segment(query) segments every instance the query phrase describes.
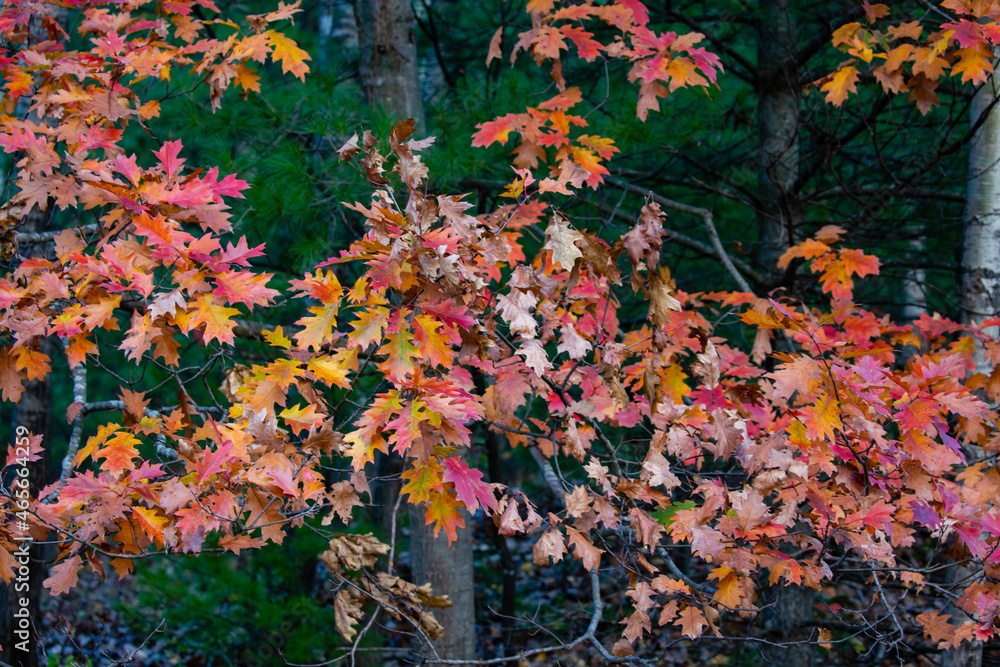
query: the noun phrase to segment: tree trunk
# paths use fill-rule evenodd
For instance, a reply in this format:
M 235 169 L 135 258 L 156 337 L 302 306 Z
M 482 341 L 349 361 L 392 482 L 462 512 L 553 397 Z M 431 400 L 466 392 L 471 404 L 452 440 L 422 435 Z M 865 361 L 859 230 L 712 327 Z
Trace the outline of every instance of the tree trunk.
M 795 23 L 787 0 L 761 0 L 758 22 L 758 44 L 757 77 L 759 148 L 758 153 L 758 195 L 761 205 L 758 215 L 758 238 L 757 261 L 765 274 L 775 274 L 777 260 L 789 245 L 793 232 L 801 221 L 802 208 L 797 196 L 796 183 L 799 173 L 799 80 L 797 62 L 797 37 Z
M 401 456 L 395 453 L 382 454 L 376 453 L 375 469 L 378 482 L 373 485 L 373 519 L 381 525 L 386 543 L 390 543 L 396 536 L 393 532 L 395 524 L 395 532 L 398 536 L 401 523 L 398 518 L 394 521 L 394 509 L 402 487 L 402 482 L 399 477 L 405 466 L 405 461 Z
M 514 640 L 517 587 L 517 570 L 513 556 L 507 545 L 506 539 L 492 522 L 487 522 L 487 529 L 490 533 L 496 549 L 500 555 L 500 566 L 502 577 L 502 584 L 500 617 L 503 656 L 515 648 Z M 503 472 L 503 463 L 500 456 L 502 445 L 501 437 L 484 426 L 483 431 L 488 452 L 489 478 L 491 482 L 503 484 L 507 481 Z
M 413 118 L 421 129 L 424 124 L 424 113 L 418 67 L 413 10 L 409 0 L 353 0 L 361 51 L 360 78 L 366 103 L 381 108 L 395 119 Z
M 44 562 L 43 545 L 33 543 L 31 547 L 27 591 L 18 592 L 12 585 L 0 587 L 0 608 L 3 612 L 0 659 L 14 667 L 35 667 L 40 664 L 39 655 L 41 627 L 40 598 L 42 583 L 47 571 Z M 47 381 L 34 380 L 28 383 L 20 402 L 15 406 L 12 432 L 16 433 L 17 426 L 24 426 L 33 435 L 41 434 L 45 452 L 40 459 L 29 464 L 29 480 L 33 497 L 37 497 L 38 493 L 47 484 L 48 456 L 48 426 L 51 403 L 51 384 Z M 27 607 L 30 620 L 30 638 L 27 643 L 29 651 L 19 650 L 18 645 L 24 638 L 14 634 L 18 627 L 12 615 L 21 608 L 18 599 L 24 597 L 28 599 Z M 49 350 L 41 350 L 51 355 L 51 345 Z
M 411 530 L 410 549 L 414 583 L 418 584 L 431 583 L 434 595 L 448 595 L 453 606 L 432 611 L 445 630 L 444 637 L 433 644 L 440 658 L 452 660 L 475 660 L 477 656 L 475 620 L 471 517 L 467 512 L 463 513 L 467 528 L 457 530 L 457 541 L 449 546 L 447 537 L 443 531 L 435 538 L 430 526 L 425 526 L 425 507 L 410 505 L 409 513 Z
M 995 79 L 991 78 L 976 94 L 971 105 L 971 121 L 974 125 L 985 115 L 984 120 L 970 142 L 969 171 L 964 222 L 963 273 L 963 301 L 966 322 L 979 322 L 1000 312 L 1000 169 L 996 168 L 996 162 L 1000 156 L 1000 112 L 995 109 L 996 89 Z
M 789 0 L 760 0 L 757 26 L 758 46 L 756 91 L 758 96 L 758 196 L 761 207 L 758 211 L 758 236 L 757 261 L 765 275 L 776 276 L 778 260 L 790 244 L 795 230 L 802 221 L 802 207 L 795 187 L 800 168 L 799 135 L 799 85 L 797 31 Z M 804 622 L 814 617 L 812 592 L 798 586 L 781 588 L 778 593 L 777 630 L 782 642 L 798 642 L 808 638 L 809 632 Z M 813 664 L 814 648 L 808 644 L 791 643 L 774 650 L 774 664 L 808 667 Z
M 319 73 L 328 73 L 330 62 L 331 38 L 334 32 L 335 14 L 335 0 L 320 0 L 318 4 L 317 31 L 317 62 Z
M 910 268 L 908 276 L 903 279 L 903 306 L 901 314 L 903 322 L 912 322 L 927 313 L 926 272 L 923 268 Z M 916 258 L 925 252 L 925 245 L 923 235 L 910 241 L 910 246 Z
M 970 141 L 966 206 L 964 214 L 964 229 L 962 294 L 965 322 L 975 324 L 1000 312 L 1000 170 L 996 165 L 1000 152 L 1000 111 L 996 110 L 997 82 L 992 76 L 977 92 L 970 107 L 970 121 L 973 125 L 982 122 Z M 966 642 L 956 649 L 943 652 L 941 664 L 945 667 L 980 667 L 983 661 L 982 642 Z M 978 574 L 978 568 L 973 566 L 957 566 L 948 573 L 950 581 L 967 581 Z M 966 457 L 971 463 L 982 459 L 984 452 L 979 446 L 969 445 L 966 449 Z M 962 609 L 952 607 L 946 610 L 958 623 L 969 619 Z M 976 351 L 977 366 L 988 373 L 990 365 L 983 357 L 981 350 Z M 990 327 L 988 332 L 996 336 L 998 328 Z
M 41 663 L 39 654 L 41 627 L 40 596 L 47 569 L 44 562 L 43 545 L 33 543 L 31 547 L 27 591 L 15 590 L 15 584 L 0 587 L 0 647 L 0 659 L 14 667 L 36 667 Z M 32 436 L 40 436 L 43 450 L 39 459 L 28 464 L 28 476 L 32 498 L 37 498 L 39 493 L 48 484 L 49 452 L 50 447 L 49 426 L 51 413 L 52 387 L 48 379 L 28 381 L 19 402 L 13 406 L 11 432 L 16 435 L 18 427 L 25 427 Z M 30 637 L 27 643 L 28 651 L 21 651 L 17 645 L 24 646 L 23 639 L 16 634 L 18 626 L 12 615 L 20 609 L 19 598 L 28 598 L 27 606 L 30 623 Z M 30 232 L 43 231 L 46 226 L 47 215 L 36 210 L 29 213 L 28 220 L 21 230 Z M 27 257 L 45 255 L 45 243 L 34 246 L 22 248 L 21 253 Z M 38 349 L 51 358 L 55 356 L 56 347 L 51 339 L 44 339 Z
M 381 108 L 395 119 L 414 118 L 419 129 L 424 127 L 424 113 L 416 48 L 413 10 L 409 0 L 353 0 L 361 52 L 360 75 L 363 90 L 367 104 Z M 458 531 L 458 541 L 450 546 L 444 533 L 435 539 L 430 526 L 425 525 L 425 508 L 410 506 L 410 546 L 414 582 L 418 584 L 431 582 L 436 595 L 448 595 L 453 606 L 447 609 L 435 610 L 435 615 L 445 629 L 445 636 L 434 645 L 441 659 L 470 660 L 476 657 L 475 613 L 473 590 L 473 563 L 471 517 L 466 517 L 467 528 Z

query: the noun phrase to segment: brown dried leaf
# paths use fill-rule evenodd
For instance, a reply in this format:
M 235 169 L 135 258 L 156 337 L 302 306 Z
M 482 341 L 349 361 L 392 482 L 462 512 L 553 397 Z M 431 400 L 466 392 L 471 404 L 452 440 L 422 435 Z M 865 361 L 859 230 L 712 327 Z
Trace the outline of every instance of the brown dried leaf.
M 340 535 L 331 540 L 328 550 L 321 555 L 320 559 L 334 572 L 354 571 L 372 567 L 376 564 L 378 556 L 388 554 L 389 546 L 381 542 L 370 533 L 361 535 Z
M 353 588 L 344 588 L 337 593 L 334 599 L 335 625 L 338 633 L 350 642 L 357 633 L 356 628 L 357 623 L 363 616 L 362 605 L 364 601 L 362 594 Z

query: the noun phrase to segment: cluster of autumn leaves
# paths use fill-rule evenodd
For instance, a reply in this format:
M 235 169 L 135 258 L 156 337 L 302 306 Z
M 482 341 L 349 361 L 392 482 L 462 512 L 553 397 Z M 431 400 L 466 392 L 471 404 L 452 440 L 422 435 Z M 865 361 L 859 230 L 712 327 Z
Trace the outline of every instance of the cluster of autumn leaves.
M 691 637 L 720 630 L 720 611 L 754 612 L 762 585 L 823 586 L 836 559 L 855 558 L 920 593 L 926 583 L 919 564 L 897 555 L 926 532 L 952 541 L 991 567 L 1000 535 L 1000 474 L 985 462 L 967 461 L 963 444 L 997 450 L 996 413 L 988 406 L 1000 396 L 997 341 L 976 329 L 929 315 L 904 325 L 851 304 L 855 279 L 879 273 L 877 259 L 840 245 L 843 230 L 828 226 L 781 258 L 806 263 L 831 301 L 828 310 L 746 293 L 683 293 L 660 262 L 665 214 L 651 203 L 623 238 L 609 240 L 576 225 L 539 195 L 599 185 L 614 142 L 597 136 L 567 136 L 586 121 L 567 113 L 582 97 L 561 80 L 560 57 L 569 39 L 583 58 L 626 58 L 640 87 L 640 117 L 671 89 L 712 83 L 720 64 L 692 35 L 653 34 L 641 2 L 556 4 L 531 0 L 532 27 L 513 48 L 555 63 L 560 95 L 532 109 L 482 125 L 477 146 L 520 135 L 511 203 L 488 215 L 473 216 L 462 196 L 431 195 L 412 122 L 399 123 L 384 143 L 366 131 L 340 149 L 373 187 L 372 201 L 350 206 L 365 219 L 366 234 L 348 249 L 290 284 L 305 313 L 292 326 L 265 329 L 269 360 L 225 368 L 224 411 L 193 405 L 183 392 L 163 411 L 164 396 L 123 386 L 121 419 L 104 425 L 72 451 L 72 473 L 37 493 L 33 530 L 64 545 L 46 585 L 56 594 L 71 589 L 85 564 L 100 573 L 106 561 L 123 577 L 142 554 L 246 549 L 281 540 L 309 515 L 347 522 L 370 490 L 365 471 L 379 451 L 405 457 L 403 495 L 426 506 L 426 521 L 451 539 L 480 508 L 503 535 L 532 534 L 537 564 L 573 557 L 593 573 L 608 565 L 629 570 L 632 609 L 615 652 L 624 656 L 657 619 Z M 23 258 L 0 284 L 0 386 L 5 400 L 17 402 L 26 382 L 51 373 L 39 341 L 52 335 L 63 341 L 71 369 L 112 353 L 177 372 L 186 341 L 225 351 L 278 294 L 250 263 L 265 250 L 221 239 L 231 229 L 225 199 L 240 196 L 244 181 L 185 166 L 180 141 L 163 143 L 150 160 L 124 154 L 119 143 L 128 124 L 152 122 L 158 104 L 138 98 L 139 83 L 184 67 L 209 85 L 213 105 L 231 83 L 253 92 L 258 82 L 248 63 L 271 57 L 296 76 L 305 75 L 307 55 L 268 25 L 297 11 L 293 5 L 249 20 L 249 30 L 210 39 L 186 0 L 162 4 L 81 2 L 81 29 L 94 46 L 88 51 L 65 50 L 62 28 L 44 2 L 6 2 L 0 23 L 6 46 L 1 146 L 18 160 L 18 190 L 6 213 L 15 219 L 51 205 L 88 211 L 99 225 L 57 233 L 51 255 Z M 563 508 L 538 506 L 522 492 L 490 482 L 464 459 L 482 428 L 562 462 Z M 338 593 L 338 628 L 350 637 L 365 599 L 394 599 L 432 637 L 439 630 L 417 610 L 434 596 L 383 572 Z M 976 619 L 956 628 L 935 610 L 918 617 L 929 636 L 945 645 L 993 635 L 1000 594 L 992 577 L 973 579 L 958 604 Z M 345 581 L 374 563 L 382 547 L 361 538 L 339 538 L 325 557 Z M 685 580 L 664 565 L 679 545 L 713 567 L 704 582 Z M 13 504 L 0 495 L 0 578 L 13 575 Z M 738 318 L 756 331 L 750 354 L 716 334 L 717 321 Z M 624 327 L 618 307 L 629 290 L 649 303 L 644 321 Z M 605 46 L 577 24 L 594 17 L 623 34 Z M 334 457 L 350 463 L 334 481 L 323 467 Z M 67 418 L 80 420 L 88 405 L 77 402 Z M 354 416 L 342 409 L 347 398 L 362 402 Z M 531 169 L 553 167 L 536 185 Z
M 656 33 L 649 28 L 649 15 L 647 7 L 636 0 L 626 0 L 600 5 L 590 1 L 557 3 L 552 0 L 530 0 L 525 7 L 533 22 L 530 28 L 520 33 L 511 51 L 511 63 L 515 61 L 520 50 L 529 53 L 538 64 L 551 62 L 551 76 L 559 91 L 557 95 L 521 113 L 511 113 L 480 125 L 473 137 L 473 147 L 486 147 L 495 143 L 506 144 L 512 132 L 520 136 L 511 161 L 519 177 L 508 189 L 508 196 L 521 196 L 534 181 L 531 171 L 542 165 L 550 165 L 552 174 L 542 179 L 535 188 L 536 193 L 555 193 L 567 195 L 584 184 L 596 189 L 609 172 L 603 163 L 619 151 L 612 138 L 580 133 L 588 124 L 584 117 L 568 112 L 583 101 L 580 88 L 567 86 L 563 73 L 563 54 L 573 45 L 579 58 L 589 63 L 599 58 L 624 60 L 629 63 L 628 81 L 639 83 L 638 118 L 645 121 L 650 111 L 659 111 L 659 100 L 679 89 L 693 86 L 706 88 L 715 83 L 722 64 L 716 55 L 697 45 L 705 38 L 700 33 Z M 486 63 L 502 56 L 504 31 L 502 26 L 492 37 Z M 607 44 L 594 39 L 595 34 L 584 28 L 590 22 L 596 22 L 598 27 L 617 31 L 614 39 Z M 554 149 L 554 156 L 548 156 L 548 149 Z
M 857 93 L 857 85 L 862 75 L 872 76 L 884 92 L 892 95 L 906 93 L 909 99 L 924 115 L 939 103 L 936 91 L 942 79 L 948 76 L 960 77 L 963 83 L 983 84 L 994 71 L 994 50 L 1000 43 L 1000 9 L 995 1 L 946 0 L 940 3 L 941 7 L 953 13 L 954 20 L 943 22 L 937 30 L 925 35 L 926 29 L 919 20 L 900 20 L 892 18 L 889 6 L 881 3 L 869 4 L 866 0 L 863 4 L 865 20 L 845 24 L 834 32 L 833 45 L 850 57 L 836 71 L 814 83 L 825 93 L 828 102 L 840 107 L 851 94 Z

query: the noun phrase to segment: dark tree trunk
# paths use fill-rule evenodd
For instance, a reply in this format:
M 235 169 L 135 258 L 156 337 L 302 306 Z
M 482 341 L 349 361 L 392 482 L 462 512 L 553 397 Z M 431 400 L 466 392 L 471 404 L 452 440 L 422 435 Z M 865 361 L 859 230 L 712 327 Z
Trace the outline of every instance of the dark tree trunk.
M 500 555 L 500 565 L 502 577 L 501 620 L 502 643 L 506 654 L 513 649 L 514 620 L 517 589 L 517 571 L 514 560 L 505 538 L 492 522 L 487 522 L 494 544 Z M 489 477 L 491 482 L 505 484 L 506 482 L 500 457 L 501 439 L 499 435 L 483 427 L 488 449 L 489 467 Z
M 381 525 L 386 543 L 390 543 L 393 538 L 393 513 L 402 485 L 399 475 L 403 472 L 405 461 L 396 453 L 384 454 L 378 453 L 376 457 L 376 475 L 379 480 L 374 486 L 373 491 L 374 514 L 373 519 Z M 398 517 L 395 522 L 395 527 L 397 534 L 401 523 Z
M 381 108 L 395 119 L 412 118 L 417 121 L 418 133 L 424 126 L 424 112 L 418 66 L 413 10 L 409 0 L 353 0 L 361 53 L 360 76 L 366 103 Z M 471 517 L 466 518 L 468 528 L 458 531 L 458 541 L 450 546 L 444 533 L 435 539 L 430 526 L 425 526 L 425 508 L 410 506 L 411 552 L 414 582 L 418 584 L 430 582 L 436 595 L 448 595 L 453 607 L 433 610 L 445 630 L 445 636 L 434 646 L 442 659 L 464 660 L 476 658 L 475 612 L 473 590 L 473 563 Z M 397 491 L 387 487 L 384 505 L 390 512 Z
M 816 648 L 808 643 L 799 644 L 794 642 L 808 641 L 811 631 L 806 622 L 814 617 L 814 593 L 800 586 L 789 586 L 778 590 L 777 625 L 781 642 L 788 643 L 771 651 L 774 657 L 773 664 L 794 667 L 812 667 L 815 663 Z
M 758 150 L 758 196 L 761 207 L 758 213 L 758 237 L 757 260 L 764 274 L 776 275 L 778 260 L 792 241 L 794 232 L 802 220 L 802 206 L 796 189 L 800 168 L 799 135 L 799 85 L 797 31 L 789 0 L 760 0 L 757 29 L 758 39 L 757 80 L 759 145 Z M 780 640 L 788 644 L 772 651 L 775 664 L 811 667 L 814 659 L 814 646 L 794 643 L 808 639 L 809 631 L 806 622 L 814 616 L 812 592 L 798 586 L 779 589 L 776 622 Z
M 787 0 L 761 0 L 758 21 L 758 46 L 757 79 L 759 144 L 758 151 L 758 195 L 761 205 L 758 215 L 758 236 L 757 261 L 765 273 L 775 273 L 777 260 L 789 245 L 793 232 L 801 221 L 802 207 L 795 188 L 800 166 L 799 143 L 799 76 L 797 62 L 797 38 L 795 22 Z
M 417 121 L 418 129 L 423 127 L 424 113 L 418 67 L 413 10 L 409 0 L 353 0 L 361 51 L 360 78 L 366 102 L 375 107 L 380 107 L 395 119 L 412 118 Z
M 40 596 L 47 571 L 42 545 L 31 544 L 27 591 L 18 591 L 16 581 L 7 586 L 0 586 L 0 659 L 14 667 L 35 667 L 40 664 L 40 646 L 39 635 L 41 631 Z M 42 453 L 39 460 L 28 463 L 28 476 L 32 498 L 37 498 L 39 493 L 48 483 L 49 454 L 50 446 L 49 427 L 51 412 L 52 388 L 48 378 L 28 382 L 19 402 L 12 408 L 12 439 L 16 437 L 19 427 L 23 427 L 33 436 L 41 435 Z M 18 636 L 19 625 L 13 615 L 21 609 L 20 598 L 26 598 L 31 637 L 27 640 L 28 652 L 19 649 L 25 646 L 23 636 Z M 29 219 L 21 230 L 31 232 L 44 231 L 48 215 L 35 210 L 29 214 Z M 45 255 L 45 243 L 19 249 L 24 256 Z M 51 339 L 44 339 L 38 350 L 53 358 L 57 347 Z

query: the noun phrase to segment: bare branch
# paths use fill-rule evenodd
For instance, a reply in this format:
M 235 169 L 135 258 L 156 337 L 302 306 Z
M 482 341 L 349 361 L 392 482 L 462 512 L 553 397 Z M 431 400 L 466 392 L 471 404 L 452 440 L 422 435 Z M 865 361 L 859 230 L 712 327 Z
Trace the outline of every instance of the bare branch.
M 752 293 L 754 291 L 726 252 L 714 224 L 712 212 L 707 209 L 688 205 L 659 195 L 654 192 L 612 177 L 606 177 L 605 180 L 610 184 L 623 190 L 648 197 L 661 206 L 667 208 L 701 217 L 706 227 L 714 251 L 713 254 L 722 262 L 741 290 Z M 765 282 L 761 276 L 759 280 L 755 278 L 755 282 L 761 283 Z M 745 267 L 744 271 L 750 274 L 749 267 Z
M 51 230 L 53 231 L 35 232 L 17 232 L 16 239 L 19 244 L 33 244 L 51 241 L 65 230 Z M 71 229 L 79 235 L 94 233 L 100 230 L 100 225 L 96 223 L 78 227 Z
M 60 475 L 60 482 L 65 481 L 72 472 L 73 462 L 76 456 L 82 439 L 84 418 L 86 414 L 85 410 L 87 399 L 87 375 L 86 360 L 77 364 L 72 370 L 73 392 L 73 402 L 81 406 L 80 410 L 74 420 L 66 454 L 62 463 Z M 65 348 L 68 350 L 68 339 L 61 339 Z

